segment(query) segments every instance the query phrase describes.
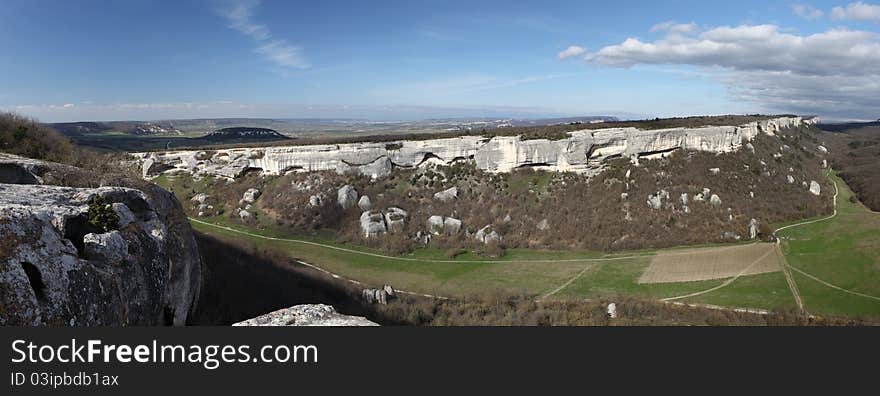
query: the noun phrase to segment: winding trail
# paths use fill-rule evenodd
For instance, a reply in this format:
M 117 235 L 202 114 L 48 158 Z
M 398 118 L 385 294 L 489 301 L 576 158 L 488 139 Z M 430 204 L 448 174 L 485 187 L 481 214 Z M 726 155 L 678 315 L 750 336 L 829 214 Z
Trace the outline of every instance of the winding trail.
M 558 287 L 547 293 L 539 297 L 536 301 L 540 302 L 547 298 L 551 297 L 553 295 L 562 290 L 578 279 L 587 271 L 592 267 L 592 264 L 589 264 L 582 269 L 578 274 L 567 281 Z

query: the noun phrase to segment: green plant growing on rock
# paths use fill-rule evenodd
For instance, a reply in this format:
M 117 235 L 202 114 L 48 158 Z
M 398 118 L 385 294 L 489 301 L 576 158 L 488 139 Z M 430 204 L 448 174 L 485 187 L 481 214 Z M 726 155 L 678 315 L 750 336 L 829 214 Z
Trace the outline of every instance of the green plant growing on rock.
M 112 209 L 111 205 L 107 203 L 103 197 L 99 195 L 95 195 L 89 200 L 88 207 L 88 213 L 89 223 L 100 229 L 104 232 L 108 232 L 117 229 L 119 220 L 117 215 Z

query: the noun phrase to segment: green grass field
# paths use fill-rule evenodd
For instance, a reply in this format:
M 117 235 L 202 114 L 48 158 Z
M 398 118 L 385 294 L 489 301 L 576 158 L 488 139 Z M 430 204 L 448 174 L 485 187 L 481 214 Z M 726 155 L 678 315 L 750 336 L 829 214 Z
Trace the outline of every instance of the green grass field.
M 872 212 L 860 203 L 849 201 L 853 193 L 837 175 L 829 175 L 840 191 L 837 200 L 838 216 L 828 220 L 784 230 L 778 233 L 782 240 L 782 248 L 789 265 L 841 288 L 873 296 L 880 296 L 880 214 Z M 793 275 L 802 296 L 807 311 L 816 314 L 844 314 L 854 316 L 880 316 L 880 300 L 854 295 L 827 286 L 793 270 Z

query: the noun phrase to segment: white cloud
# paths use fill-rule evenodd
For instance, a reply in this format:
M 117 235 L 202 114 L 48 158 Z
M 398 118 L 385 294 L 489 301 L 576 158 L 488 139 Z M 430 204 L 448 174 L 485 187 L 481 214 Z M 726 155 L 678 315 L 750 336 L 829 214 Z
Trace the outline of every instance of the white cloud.
M 568 58 L 582 55 L 588 51 L 584 48 L 579 46 L 573 45 L 558 53 L 558 57 L 561 61 Z
M 228 3 L 217 12 L 228 21 L 229 27 L 253 39 L 257 46 L 254 51 L 279 66 L 289 68 L 306 69 L 311 66 L 304 55 L 302 47 L 291 45 L 284 39 L 273 38 L 271 31 L 266 25 L 256 22 L 254 18 L 255 10 L 260 4 L 260 0 L 235 0 Z
M 793 14 L 808 20 L 814 20 L 820 18 L 824 15 L 824 12 L 812 6 L 800 4 L 795 4 L 791 6 Z
M 845 19 L 858 20 L 863 20 L 880 22 L 880 5 L 868 4 L 860 1 L 860 2 L 851 3 L 845 7 L 833 7 L 831 14 L 832 19 L 839 20 Z
M 64 108 L 71 108 L 75 107 L 75 105 L 71 103 L 67 103 L 62 106 Z
M 747 100 L 762 107 L 779 111 L 808 112 L 830 115 L 861 114 L 877 118 L 869 113 L 880 107 L 880 97 L 876 93 L 880 84 L 880 42 L 876 33 L 865 31 L 838 29 L 807 35 L 785 33 L 776 25 L 758 25 L 724 26 L 684 33 L 682 29 L 673 30 L 667 25 L 660 30 L 668 33 L 663 37 L 650 42 L 631 37 L 619 44 L 606 46 L 593 53 L 587 53 L 584 58 L 591 64 L 612 67 L 630 67 L 636 65 L 682 65 L 697 66 L 709 71 L 714 78 L 726 85 L 731 96 L 736 99 Z

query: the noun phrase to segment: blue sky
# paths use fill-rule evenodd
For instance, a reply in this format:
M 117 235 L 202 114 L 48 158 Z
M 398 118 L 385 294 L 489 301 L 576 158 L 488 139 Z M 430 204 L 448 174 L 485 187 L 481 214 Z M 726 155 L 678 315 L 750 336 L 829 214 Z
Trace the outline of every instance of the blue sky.
M 6 51 L 0 59 L 0 108 L 51 121 L 184 118 L 201 117 L 325 117 L 387 120 L 431 117 L 609 115 L 632 117 L 768 112 L 791 112 L 840 119 L 875 119 L 880 116 L 880 5 L 862 2 L 710 1 L 627 2 L 549 1 L 335 1 L 307 2 L 238 0 L 214 1 L 68 1 L 6 0 L 0 10 L 0 45 Z

